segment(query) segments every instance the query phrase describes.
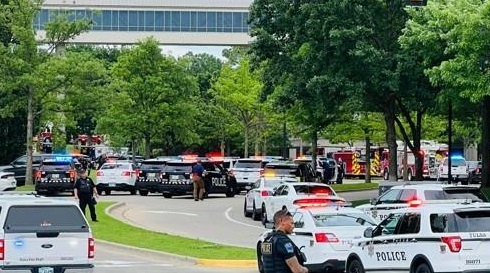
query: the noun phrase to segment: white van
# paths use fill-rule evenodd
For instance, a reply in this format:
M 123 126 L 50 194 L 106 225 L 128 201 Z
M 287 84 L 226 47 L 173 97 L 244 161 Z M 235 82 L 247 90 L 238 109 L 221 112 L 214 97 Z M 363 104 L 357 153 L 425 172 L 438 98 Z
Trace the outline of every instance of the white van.
M 28 194 L 1 194 L 0 199 L 0 247 L 0 272 L 29 273 L 92 273 L 94 265 L 95 243 L 89 226 L 77 203 L 71 200 L 52 199 Z

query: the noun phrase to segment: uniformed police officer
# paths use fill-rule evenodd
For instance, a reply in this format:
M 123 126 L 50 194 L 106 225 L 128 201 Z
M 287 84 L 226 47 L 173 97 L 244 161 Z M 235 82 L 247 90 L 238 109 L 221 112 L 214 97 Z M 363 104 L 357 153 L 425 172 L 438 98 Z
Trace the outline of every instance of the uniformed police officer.
M 286 234 L 291 234 L 294 228 L 293 216 L 287 210 L 280 210 L 274 214 L 274 222 L 276 230 L 267 237 L 265 239 L 261 246 L 262 259 L 265 273 L 308 273 L 308 269 L 303 266 L 304 260 L 303 256 L 298 248 Z

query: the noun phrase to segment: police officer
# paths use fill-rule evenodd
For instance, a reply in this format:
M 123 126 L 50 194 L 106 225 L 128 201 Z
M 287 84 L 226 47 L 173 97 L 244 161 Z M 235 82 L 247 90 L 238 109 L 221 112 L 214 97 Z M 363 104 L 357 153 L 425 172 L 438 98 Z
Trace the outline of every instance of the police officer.
M 261 246 L 262 259 L 265 273 L 308 273 L 308 269 L 303 266 L 305 259 L 298 248 L 286 234 L 291 234 L 294 228 L 293 217 L 287 210 L 280 210 L 274 214 L 274 222 L 276 229 L 268 236 L 265 239 Z
M 75 199 L 79 199 L 79 204 L 82 211 L 85 216 L 85 209 L 88 204 L 88 206 L 90 211 L 90 215 L 93 222 L 98 222 L 96 213 L 95 209 L 96 199 L 98 196 L 93 180 L 89 177 L 87 177 L 87 172 L 83 169 L 79 169 L 79 177 L 76 181 L 74 185 L 74 193 Z

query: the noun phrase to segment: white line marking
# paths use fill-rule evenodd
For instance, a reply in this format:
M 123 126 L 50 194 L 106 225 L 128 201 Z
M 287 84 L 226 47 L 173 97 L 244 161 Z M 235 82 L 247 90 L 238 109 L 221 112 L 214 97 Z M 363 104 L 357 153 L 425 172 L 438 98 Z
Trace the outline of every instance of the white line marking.
M 198 216 L 197 214 L 189 213 L 180 212 L 166 211 L 144 211 L 149 213 L 166 214 L 175 214 L 189 216 Z
M 238 221 L 232 218 L 231 217 L 229 214 L 232 209 L 232 207 L 230 207 L 224 212 L 225 216 L 228 220 L 237 224 L 243 225 L 245 226 L 252 227 L 264 230 L 267 230 L 263 227 L 262 227 L 245 223 Z

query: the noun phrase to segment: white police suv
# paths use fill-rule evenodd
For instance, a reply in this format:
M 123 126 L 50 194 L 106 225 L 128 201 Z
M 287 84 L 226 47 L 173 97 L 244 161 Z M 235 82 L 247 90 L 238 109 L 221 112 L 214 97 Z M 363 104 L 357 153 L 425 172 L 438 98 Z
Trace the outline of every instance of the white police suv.
M 375 226 L 375 221 L 372 217 L 357 209 L 329 202 L 325 199 L 321 200 L 310 200 L 306 201 L 296 209 L 291 211 L 293 218 L 295 227 L 292 234 L 289 237 L 305 255 L 307 260 L 305 265 L 309 270 L 309 272 L 343 272 L 345 267 L 345 262 L 350 251 L 353 240 L 361 238 L 362 234 L 366 227 Z M 257 254 L 259 270 L 262 270 L 261 249 L 261 244 L 271 231 L 269 230 L 261 235 L 257 243 Z
M 422 204 L 418 206 L 395 210 L 375 228 L 367 228 L 364 232 L 364 238 L 355 241 L 346 263 L 346 273 L 381 272 L 398 272 L 421 273 L 444 272 L 490 272 L 490 203 L 470 203 L 454 203 Z
M 392 187 L 377 198 L 371 200 L 370 204 L 366 204 L 355 207 L 369 214 L 378 221 L 384 220 L 391 212 L 391 210 L 410 206 L 411 202 L 417 202 L 420 200 L 424 201 L 429 200 L 436 200 L 467 199 L 473 202 L 487 202 L 488 200 L 478 187 L 472 186 L 445 184 L 438 184 L 434 183 L 428 184 L 413 184 L 407 183 L 407 184 L 395 186 Z

